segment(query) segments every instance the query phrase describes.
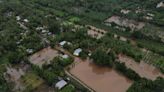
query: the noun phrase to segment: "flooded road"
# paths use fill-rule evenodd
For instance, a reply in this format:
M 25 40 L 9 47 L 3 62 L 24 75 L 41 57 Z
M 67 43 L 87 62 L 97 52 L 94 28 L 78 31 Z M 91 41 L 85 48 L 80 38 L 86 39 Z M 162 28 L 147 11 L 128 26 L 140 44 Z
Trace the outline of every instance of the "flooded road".
M 40 66 L 41 66 L 45 63 L 51 63 L 49 61 L 53 60 L 55 56 L 56 57 L 60 55 L 59 54 L 58 51 L 55 50 L 50 48 L 50 47 L 46 48 L 45 48 L 38 52 L 29 57 L 29 61 L 33 64 Z
M 75 59 L 75 63 L 76 62 L 78 62 L 79 63 L 75 65 L 70 71 L 70 73 L 77 77 L 79 79 L 97 92 L 126 92 L 127 89 L 131 86 L 132 82 L 133 81 L 131 81 L 115 71 L 115 70 L 105 67 L 100 67 L 96 65 L 88 60 L 84 62 L 85 61 L 80 61 L 78 59 Z M 79 61 L 77 61 L 76 60 L 77 60 Z
M 130 68 L 140 75 L 142 77 L 149 78 L 147 79 L 155 80 L 158 76 L 159 78 L 159 76 L 164 78 L 164 76 L 161 72 L 160 74 L 160 70 L 159 70 L 153 66 L 146 63 L 142 61 L 139 63 L 136 62 L 131 58 L 121 54 L 119 55 L 119 59 L 122 63 L 123 61 L 127 67 Z

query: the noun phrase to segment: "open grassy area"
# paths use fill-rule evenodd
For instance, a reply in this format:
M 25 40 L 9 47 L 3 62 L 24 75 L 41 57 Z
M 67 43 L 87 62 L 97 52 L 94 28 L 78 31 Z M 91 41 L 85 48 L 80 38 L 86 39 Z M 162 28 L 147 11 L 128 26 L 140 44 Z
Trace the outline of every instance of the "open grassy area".
M 144 62 L 145 60 L 145 62 L 153 65 L 160 69 L 162 70 L 160 71 L 164 71 L 164 57 L 158 54 L 156 54 L 152 52 L 148 51 L 145 55 L 143 59 Z
M 75 92 L 75 87 L 72 85 L 70 84 L 66 86 L 61 90 L 58 92 Z
M 141 39 L 143 40 L 137 40 L 138 45 L 141 47 L 143 47 L 148 49 L 154 52 L 154 53 L 158 53 L 159 54 L 164 55 L 164 44 L 162 43 L 157 42 L 148 40 Z

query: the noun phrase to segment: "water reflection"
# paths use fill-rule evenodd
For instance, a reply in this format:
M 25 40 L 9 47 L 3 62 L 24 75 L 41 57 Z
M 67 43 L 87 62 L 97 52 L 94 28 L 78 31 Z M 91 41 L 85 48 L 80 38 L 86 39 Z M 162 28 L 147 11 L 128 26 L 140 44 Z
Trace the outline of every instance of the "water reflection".
M 92 69 L 92 72 L 99 75 L 103 75 L 108 72 L 111 72 L 113 70 L 110 68 L 104 67 L 106 68 L 98 66 L 92 63 L 89 63 L 89 67 L 93 68 Z M 86 62 L 87 62 L 87 61 L 86 60 Z

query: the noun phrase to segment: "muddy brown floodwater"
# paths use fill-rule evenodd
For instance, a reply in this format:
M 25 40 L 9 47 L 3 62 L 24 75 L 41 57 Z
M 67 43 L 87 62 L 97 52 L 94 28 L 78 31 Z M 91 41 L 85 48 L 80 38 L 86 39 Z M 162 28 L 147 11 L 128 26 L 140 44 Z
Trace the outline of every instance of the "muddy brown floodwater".
M 144 77 L 149 79 L 154 80 L 158 77 L 159 77 L 159 76 L 164 78 L 164 75 L 161 73 L 160 72 L 158 69 L 153 66 L 146 63 L 142 61 L 139 63 L 136 62 L 131 58 L 127 56 L 120 54 L 119 57 L 120 62 L 124 62 L 127 67 L 130 68 L 140 75 L 142 77 Z
M 53 60 L 53 58 L 59 56 L 59 55 L 58 51 L 55 50 L 50 48 L 50 47 L 46 48 L 45 48 L 38 52 L 29 57 L 29 61 L 33 64 L 37 65 L 41 67 L 44 63 L 51 63 L 49 61 Z
M 87 61 L 83 62 L 85 61 L 74 61 L 76 62 L 80 62 L 74 66 L 70 71 L 70 73 L 77 77 L 78 78 L 88 86 L 95 90 L 97 92 L 126 92 L 127 89 L 131 86 L 132 82 L 131 80 L 130 80 L 118 73 L 114 70 L 110 68 L 100 67 L 91 62 L 92 61 L 87 60 Z

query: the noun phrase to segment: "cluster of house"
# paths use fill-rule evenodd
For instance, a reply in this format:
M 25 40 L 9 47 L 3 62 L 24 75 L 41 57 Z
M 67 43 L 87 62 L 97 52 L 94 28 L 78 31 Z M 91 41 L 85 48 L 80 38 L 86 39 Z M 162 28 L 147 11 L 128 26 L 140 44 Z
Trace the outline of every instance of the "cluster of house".
M 151 13 L 147 13 L 147 15 L 142 17 L 144 17 L 144 18 L 148 20 L 152 20 L 155 15 Z
M 66 86 L 67 85 L 68 85 L 67 81 L 63 80 L 61 80 L 55 84 L 55 87 L 60 90 Z M 75 56 L 79 56 L 80 54 L 83 50 L 80 48 L 78 48 L 74 50 L 73 55 Z M 59 44 L 60 47 L 64 47 L 64 45 L 67 45 L 65 44 L 71 45 L 71 43 L 67 41 L 61 41 Z M 65 54 L 63 55 L 61 55 L 61 57 L 66 59 L 70 57 L 69 56 Z M 90 56 L 91 56 L 91 53 L 87 54 Z M 68 81 L 71 79 L 67 78 Z
M 28 31 L 27 29 L 28 29 L 25 25 L 25 23 L 28 23 L 30 21 L 27 19 L 23 19 L 19 16 L 16 16 L 17 23 L 19 24 L 20 28 L 25 29 L 23 30 L 27 30 L 23 33 L 20 34 L 25 36 Z M 27 50 L 26 48 L 26 52 L 29 54 L 31 54 L 35 51 L 34 50 L 29 48 Z M 16 42 L 17 46 L 18 45 L 24 40 L 22 38 L 21 40 Z
M 148 20 L 152 20 L 155 15 L 150 13 L 147 13 L 147 15 L 143 16 L 143 18 Z M 141 9 L 138 7 L 137 6 L 138 9 L 134 12 L 137 14 L 143 12 L 147 12 L 145 10 Z M 123 14 L 127 14 L 132 11 L 130 10 L 122 9 L 120 12 Z M 164 3 L 162 2 L 160 2 L 157 6 L 157 8 L 164 7 Z M 108 25 L 109 25 L 109 24 L 108 23 Z
M 55 87 L 59 90 L 60 90 L 66 86 L 67 85 L 68 85 L 67 81 L 66 81 L 62 79 L 63 80 L 58 81 L 55 85 Z M 79 48 L 75 50 L 74 49 L 73 55 L 75 56 L 79 56 L 82 51 L 82 50 L 83 49 Z M 67 44 L 70 45 L 71 45 L 71 43 L 67 41 L 62 41 L 59 43 L 60 47 L 62 47 Z M 60 56 L 65 59 L 69 58 L 69 56 L 65 54 Z M 70 80 L 68 77 L 67 80 Z
M 21 19 L 21 17 L 20 16 L 16 16 L 16 20 L 19 21 L 17 23 L 19 24 L 22 29 L 27 30 L 28 29 L 25 25 L 25 23 L 28 23 L 30 21 L 27 19 Z
M 79 56 L 82 51 L 82 50 L 83 49 L 79 48 L 75 50 L 74 49 L 73 55 L 78 56 Z M 62 41 L 58 44 L 62 47 L 66 44 L 71 45 L 71 43 L 66 41 Z
M 64 80 L 61 80 L 55 84 L 55 87 L 59 90 L 60 90 L 65 87 L 68 83 Z
M 49 32 L 49 30 L 45 30 L 48 28 L 45 26 L 41 26 L 36 28 L 37 31 L 41 31 L 42 34 L 52 35 L 52 32 Z
M 21 21 L 21 17 L 20 16 L 16 16 L 16 20 L 19 21 Z M 28 23 L 30 21 L 27 19 L 23 19 L 23 23 L 24 22 Z

